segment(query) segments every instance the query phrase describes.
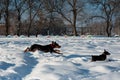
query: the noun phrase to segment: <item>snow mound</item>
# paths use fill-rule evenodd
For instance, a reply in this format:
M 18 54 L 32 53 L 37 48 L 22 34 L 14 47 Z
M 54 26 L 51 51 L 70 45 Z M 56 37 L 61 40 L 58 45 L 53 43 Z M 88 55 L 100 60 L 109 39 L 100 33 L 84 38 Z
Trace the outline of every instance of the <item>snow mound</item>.
M 92 71 L 103 73 L 110 73 L 112 68 L 113 67 L 105 66 L 96 66 L 89 69 Z

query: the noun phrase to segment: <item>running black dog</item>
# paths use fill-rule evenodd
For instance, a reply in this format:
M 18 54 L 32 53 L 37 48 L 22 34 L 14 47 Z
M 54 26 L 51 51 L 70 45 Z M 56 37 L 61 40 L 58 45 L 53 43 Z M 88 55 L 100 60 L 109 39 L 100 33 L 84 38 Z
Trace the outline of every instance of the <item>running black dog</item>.
M 108 51 L 104 50 L 104 52 L 100 55 L 97 56 L 95 55 L 92 56 L 92 60 L 90 61 L 102 61 L 106 60 L 108 54 L 109 56 L 110 54 Z
M 54 50 L 54 48 L 61 48 L 61 46 L 57 43 L 53 41 L 52 42 L 52 43 L 48 45 L 43 45 L 35 44 L 31 45 L 30 49 L 29 47 L 23 51 L 25 52 L 29 52 L 27 51 L 34 52 L 37 50 L 39 50 L 44 52 L 48 52 L 52 53 L 52 52 L 56 53 L 61 54 L 60 51 L 61 50 Z

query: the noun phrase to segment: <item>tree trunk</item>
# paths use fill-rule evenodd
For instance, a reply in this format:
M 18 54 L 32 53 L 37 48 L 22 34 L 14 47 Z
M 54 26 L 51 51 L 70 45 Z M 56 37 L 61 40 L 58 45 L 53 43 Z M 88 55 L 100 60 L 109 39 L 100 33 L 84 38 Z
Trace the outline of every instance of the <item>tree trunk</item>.
M 110 21 L 108 19 L 106 23 L 107 23 L 106 27 L 107 25 L 106 29 L 107 35 L 109 37 L 111 37 L 112 26 L 111 28 L 110 23 Z
M 6 32 L 6 36 L 10 35 L 9 34 L 9 25 L 10 27 L 9 22 L 9 8 L 8 10 L 9 4 L 9 0 L 7 0 L 6 5 L 5 16 L 5 20 Z
M 73 32 L 75 36 L 78 36 L 76 28 L 76 24 L 77 14 L 76 4 L 76 0 L 74 1 L 73 2 L 74 6 L 73 4 Z
M 32 10 L 31 9 L 32 7 L 31 2 L 32 4 L 31 0 L 29 0 L 29 24 L 27 34 L 29 38 L 30 36 L 30 30 L 32 23 Z
M 19 10 L 18 12 L 18 20 L 17 31 L 17 35 L 20 36 L 21 26 L 21 16 Z
M 77 15 L 76 10 L 77 9 L 73 10 L 73 15 L 74 13 L 73 20 L 73 32 L 75 36 L 78 36 L 76 28 L 76 19 Z
M 27 34 L 28 36 L 29 38 L 30 36 L 30 31 L 31 25 L 31 21 L 30 21 Z
M 8 15 L 7 13 L 5 25 L 6 27 L 6 36 L 10 35 L 9 34 L 9 20 Z

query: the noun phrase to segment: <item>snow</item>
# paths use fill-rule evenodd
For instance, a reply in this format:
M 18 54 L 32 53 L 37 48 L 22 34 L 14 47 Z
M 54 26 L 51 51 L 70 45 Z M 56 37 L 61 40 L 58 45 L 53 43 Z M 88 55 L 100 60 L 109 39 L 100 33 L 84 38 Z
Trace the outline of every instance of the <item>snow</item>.
M 0 80 L 119 80 L 120 78 L 120 49 L 120 39 L 119 37 L 115 38 L 99 37 L 80 37 L 70 36 L 72 37 L 66 36 L 48 36 L 50 37 L 45 36 L 41 36 L 37 37 L 37 38 L 33 36 L 29 38 L 24 36 L 20 37 L 8 36 L 10 37 L 2 37 L 4 36 L 0 37 Z M 61 55 L 53 53 L 54 54 L 49 53 L 45 53 L 41 51 L 31 52 L 24 53 L 24 49 L 35 43 L 36 44 L 40 44 L 44 45 L 49 44 L 52 42 L 50 41 L 55 41 L 61 45 L 62 46 L 60 50 L 63 55 Z M 91 55 L 97 55 L 102 54 L 103 50 L 105 49 L 112 54 L 106 58 L 108 59 L 104 61 L 101 61 L 91 62 Z

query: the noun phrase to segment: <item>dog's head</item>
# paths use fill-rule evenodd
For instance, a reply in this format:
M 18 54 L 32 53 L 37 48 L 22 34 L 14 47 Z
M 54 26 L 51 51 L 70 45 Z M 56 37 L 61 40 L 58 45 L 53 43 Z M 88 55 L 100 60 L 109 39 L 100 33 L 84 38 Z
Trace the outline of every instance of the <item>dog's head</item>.
M 30 51 L 30 48 L 28 47 L 23 51 L 26 52 Z
M 104 49 L 103 55 L 110 55 L 110 53 Z
M 61 46 L 57 43 L 53 41 L 52 42 L 52 47 L 55 48 L 61 48 Z

